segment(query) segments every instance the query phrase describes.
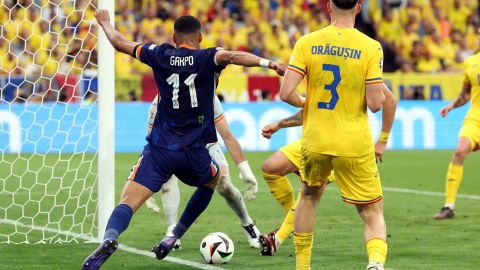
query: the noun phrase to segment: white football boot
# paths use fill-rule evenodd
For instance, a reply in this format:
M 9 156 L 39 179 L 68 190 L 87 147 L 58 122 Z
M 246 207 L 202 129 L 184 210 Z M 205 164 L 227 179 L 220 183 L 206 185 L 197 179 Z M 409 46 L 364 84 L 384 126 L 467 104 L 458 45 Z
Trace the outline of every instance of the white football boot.
M 246 234 L 250 247 L 255 248 L 260 248 L 260 238 L 259 238 L 261 234 L 259 230 L 255 224 L 249 224 L 251 225 L 243 226 L 241 227 L 244 229 L 244 233 Z

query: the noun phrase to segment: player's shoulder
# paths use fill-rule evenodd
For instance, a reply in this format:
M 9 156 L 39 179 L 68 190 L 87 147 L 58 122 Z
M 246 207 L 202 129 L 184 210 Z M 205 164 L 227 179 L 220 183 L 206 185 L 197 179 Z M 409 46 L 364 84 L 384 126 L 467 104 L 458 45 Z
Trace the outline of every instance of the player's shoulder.
M 328 34 L 330 30 L 330 27 L 328 26 L 321 29 L 311 32 L 300 37 L 297 41 L 297 43 L 301 43 L 299 44 L 312 42 L 319 39 L 319 37 L 323 35 Z
M 380 42 L 362 32 L 357 29 L 355 29 L 355 33 L 358 39 L 358 41 L 368 46 L 376 49 L 381 48 L 381 46 Z

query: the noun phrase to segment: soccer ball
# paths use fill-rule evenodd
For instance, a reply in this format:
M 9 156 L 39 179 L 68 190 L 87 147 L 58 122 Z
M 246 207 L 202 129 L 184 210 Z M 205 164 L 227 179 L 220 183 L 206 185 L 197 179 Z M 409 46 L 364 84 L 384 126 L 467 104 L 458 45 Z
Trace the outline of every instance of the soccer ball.
M 234 253 L 234 245 L 232 241 L 226 234 L 219 232 L 209 233 L 206 237 L 204 237 L 200 244 L 200 253 L 205 262 L 209 264 L 224 264 L 230 261 Z

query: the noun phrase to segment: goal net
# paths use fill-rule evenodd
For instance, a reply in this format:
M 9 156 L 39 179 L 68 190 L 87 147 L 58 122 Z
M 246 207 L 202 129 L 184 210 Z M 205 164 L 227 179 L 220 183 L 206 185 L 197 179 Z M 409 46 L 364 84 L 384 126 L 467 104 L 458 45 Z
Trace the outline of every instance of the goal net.
M 98 88 L 97 27 L 94 21 L 94 11 L 98 1 L 83 0 L 3 0 L 0 9 L 0 103 L 0 243 L 54 243 L 96 239 L 98 222 L 98 136 L 99 132 L 97 92 Z

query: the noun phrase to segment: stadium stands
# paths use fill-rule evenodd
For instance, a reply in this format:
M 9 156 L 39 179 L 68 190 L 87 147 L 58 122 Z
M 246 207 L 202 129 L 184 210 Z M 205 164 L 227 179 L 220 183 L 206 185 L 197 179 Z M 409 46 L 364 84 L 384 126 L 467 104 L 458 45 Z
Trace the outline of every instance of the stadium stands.
M 0 12 L 1 29 L 0 44 L 0 84 L 3 98 L 9 101 L 17 96 L 18 102 L 34 96 L 34 100 L 54 100 L 73 101 L 85 96 L 88 91 L 96 92 L 96 88 L 89 84 L 76 86 L 80 70 L 92 70 L 88 74 L 95 75 L 96 65 L 96 38 L 97 28 L 93 20 L 96 1 L 79 0 L 73 5 L 71 1 L 21 0 L 4 0 Z M 115 19 L 117 27 L 122 33 L 139 42 L 148 43 L 171 42 L 174 19 L 180 15 L 189 14 L 199 17 L 204 25 L 204 47 L 220 46 L 229 49 L 248 51 L 262 56 L 287 62 L 296 40 L 302 35 L 328 25 L 328 18 L 324 1 L 302 0 L 271 0 L 267 1 L 249 0 L 208 0 L 202 1 L 180 0 L 160 1 L 146 0 L 118 0 Z M 477 51 L 479 43 L 476 31 L 479 25 L 478 0 L 408 1 L 405 7 L 390 8 L 385 0 L 364 1 L 364 8 L 358 18 L 358 29 L 382 41 L 385 53 L 385 72 L 415 72 L 432 73 L 461 70 L 463 60 Z M 125 55 L 116 54 L 117 91 L 117 99 L 124 100 L 145 96 L 140 87 L 145 75 L 151 74 L 148 67 Z M 53 80 L 57 89 L 70 89 L 59 95 L 49 95 L 45 93 L 51 85 Z M 244 71 L 237 68 L 228 70 L 224 73 L 238 74 Z M 30 78 L 42 83 L 30 84 L 21 82 Z M 266 73 L 261 69 L 250 70 L 254 73 Z

